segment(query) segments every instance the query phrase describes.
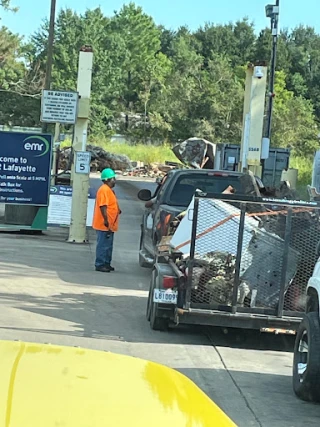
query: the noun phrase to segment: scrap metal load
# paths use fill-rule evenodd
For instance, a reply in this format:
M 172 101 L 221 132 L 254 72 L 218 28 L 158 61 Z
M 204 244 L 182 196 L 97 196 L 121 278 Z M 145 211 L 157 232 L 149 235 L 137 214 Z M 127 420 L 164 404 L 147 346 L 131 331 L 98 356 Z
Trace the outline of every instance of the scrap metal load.
M 305 287 L 311 275 L 317 258 L 315 249 L 320 239 L 320 226 L 318 209 L 311 205 L 307 208 L 293 207 L 289 226 L 287 226 L 288 208 L 283 207 L 279 201 L 273 200 L 257 203 L 247 202 L 239 249 L 240 218 L 241 214 L 238 203 L 225 200 L 198 197 L 195 236 L 192 236 L 192 221 L 194 209 L 194 198 L 187 210 L 172 222 L 170 230 L 171 238 L 170 245 L 175 252 L 180 252 L 181 256 L 175 263 L 191 282 L 192 289 L 191 302 L 197 306 L 231 305 L 236 285 L 237 306 L 268 309 L 277 309 L 281 291 L 284 291 L 284 309 L 288 311 L 303 311 L 305 304 Z M 194 239 L 194 255 L 191 251 L 191 240 Z M 238 273 L 236 268 L 237 260 L 239 264 Z

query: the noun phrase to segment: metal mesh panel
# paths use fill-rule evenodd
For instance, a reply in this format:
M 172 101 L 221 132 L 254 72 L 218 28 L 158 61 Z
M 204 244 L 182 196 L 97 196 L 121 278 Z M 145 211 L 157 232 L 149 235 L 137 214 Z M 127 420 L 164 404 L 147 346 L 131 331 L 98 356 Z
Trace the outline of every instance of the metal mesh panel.
M 202 303 L 208 305 L 214 304 L 231 305 L 235 275 L 236 258 L 238 242 L 240 213 L 238 209 L 219 200 L 207 199 L 200 199 L 199 203 L 196 233 L 195 252 L 193 270 L 193 289 L 191 297 L 191 302 L 196 303 Z M 251 230 L 257 228 L 258 222 L 252 218 L 248 218 L 248 226 L 245 231 L 243 245 L 247 244 L 251 238 Z
M 300 255 L 297 267 L 297 272 L 285 296 L 284 306 L 284 310 L 295 311 L 305 311 L 306 299 L 306 288 L 309 279 L 312 275 L 315 264 L 317 260 L 316 247 L 320 240 L 319 218 L 317 210 L 310 210 L 307 212 L 300 212 L 293 216 L 291 229 L 290 246 L 299 252 Z
M 286 247 L 284 239 L 280 236 L 285 236 L 286 218 L 282 213 L 276 216 L 266 217 L 261 217 L 260 229 L 255 230 L 252 239 L 244 250 L 241 257 L 241 281 L 239 289 L 244 286 L 246 290 L 245 300 L 240 296 L 237 301 L 238 305 L 262 308 L 277 309 L 279 301 L 282 281 L 284 280 L 284 291 L 285 293 L 296 273 L 297 265 L 299 258 L 299 253 L 290 247 Z M 284 258 L 286 251 L 288 259 L 285 273 L 283 276 Z
M 210 198 L 202 197 L 198 199 L 198 207 L 196 215 L 194 254 L 191 265 L 191 279 L 189 283 L 191 287 L 191 306 L 207 308 L 209 307 L 222 309 L 233 306 L 266 310 L 276 314 L 284 298 L 284 311 L 303 311 L 305 306 L 305 292 L 307 283 L 312 273 L 316 260 L 315 248 L 320 239 L 320 229 L 317 209 L 305 207 L 289 207 L 291 214 L 288 220 L 288 207 L 276 202 L 271 204 L 263 203 L 240 202 L 243 209 L 243 219 L 241 223 L 240 203 Z

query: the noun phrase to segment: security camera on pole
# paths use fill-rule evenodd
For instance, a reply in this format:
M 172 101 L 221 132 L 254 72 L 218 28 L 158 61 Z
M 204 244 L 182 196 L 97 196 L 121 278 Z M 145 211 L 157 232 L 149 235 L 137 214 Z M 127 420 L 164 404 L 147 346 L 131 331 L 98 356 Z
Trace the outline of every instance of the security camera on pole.
M 69 232 L 69 237 L 68 241 L 74 243 L 83 243 L 87 242 L 87 235 L 86 226 L 88 199 L 90 171 L 90 153 L 86 152 L 88 122 L 90 109 L 90 102 L 93 60 L 93 52 L 91 46 L 85 46 L 80 49 L 79 62 L 77 90 L 79 94 L 78 116 L 74 131 L 73 146 L 72 188 L 73 186 L 72 198 L 71 221 Z
M 265 137 L 270 145 L 271 134 L 272 120 L 273 104 L 275 95 L 274 92 L 275 77 L 276 67 L 277 47 L 279 26 L 279 18 L 280 0 L 276 0 L 276 5 L 266 5 L 266 17 L 270 18 L 271 22 L 272 44 L 272 51 L 271 64 L 269 86 L 269 99 L 267 115 L 267 119 Z

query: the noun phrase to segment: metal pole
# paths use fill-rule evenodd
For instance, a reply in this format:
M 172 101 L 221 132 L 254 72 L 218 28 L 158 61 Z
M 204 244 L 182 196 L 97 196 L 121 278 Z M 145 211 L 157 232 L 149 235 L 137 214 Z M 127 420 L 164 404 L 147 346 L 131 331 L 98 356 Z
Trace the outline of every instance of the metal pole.
M 49 30 L 48 41 L 47 56 L 46 71 L 44 89 L 48 91 L 51 87 L 52 68 L 53 58 L 54 37 L 55 25 L 56 2 L 56 0 L 51 0 L 50 17 Z M 48 128 L 48 124 L 44 122 L 42 129 L 42 133 L 46 133 Z
M 186 294 L 185 308 L 188 310 L 190 309 L 191 303 L 192 286 L 193 278 L 194 259 L 196 250 L 196 241 L 197 229 L 199 210 L 199 198 L 195 194 L 194 201 L 194 205 L 193 218 L 191 236 L 190 253 L 188 275 Z
M 232 308 L 232 314 L 236 314 L 237 310 L 238 292 L 239 287 L 240 283 L 240 275 L 242 255 L 243 243 L 244 229 L 245 223 L 246 207 L 246 203 L 241 203 L 241 213 L 240 217 L 239 226 L 237 246 L 237 252 L 235 270 L 235 274 L 233 287 Z
M 267 117 L 266 136 L 269 139 L 271 139 L 272 115 L 273 109 L 273 102 L 274 96 L 273 98 L 275 79 L 276 63 L 277 51 L 278 33 L 279 13 L 275 13 L 271 19 L 271 30 L 273 39 L 272 50 L 272 54 L 270 74 L 269 95 L 269 100 Z M 279 7 L 280 0 L 276 0 L 276 6 Z
M 53 147 L 53 157 L 52 164 L 51 181 L 51 185 L 55 186 L 56 182 L 56 178 L 58 170 L 57 163 L 58 165 L 58 156 L 57 154 L 59 149 L 59 145 L 60 127 L 60 123 L 56 123 L 55 126 L 54 142 Z
M 277 311 L 277 316 L 281 318 L 283 314 L 285 294 L 287 278 L 287 270 L 289 259 L 289 253 L 291 236 L 292 220 L 292 208 L 288 208 L 288 213 L 286 218 L 285 233 L 284 240 L 283 253 L 281 273 L 281 278 L 279 294 L 279 301 Z

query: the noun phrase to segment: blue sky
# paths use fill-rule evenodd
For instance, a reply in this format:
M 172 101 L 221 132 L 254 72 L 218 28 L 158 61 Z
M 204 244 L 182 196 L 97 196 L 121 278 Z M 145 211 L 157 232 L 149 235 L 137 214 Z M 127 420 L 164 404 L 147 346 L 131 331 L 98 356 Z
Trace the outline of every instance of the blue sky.
M 254 21 L 258 31 L 270 23 L 265 17 L 264 9 L 266 4 L 275 2 L 275 0 L 157 0 L 138 0 L 134 3 L 143 7 L 144 11 L 152 16 L 158 24 L 174 29 L 182 25 L 186 25 L 193 30 L 207 22 L 224 23 L 237 20 L 247 16 Z M 12 4 L 20 8 L 19 12 L 14 14 L 1 11 L 1 24 L 6 26 L 13 32 L 28 36 L 39 28 L 42 19 L 49 15 L 50 0 L 12 0 Z M 281 27 L 291 28 L 301 24 L 313 26 L 320 34 L 320 0 L 280 0 L 281 15 L 280 20 Z M 119 10 L 126 1 L 116 0 L 57 0 L 57 9 L 69 7 L 81 13 L 88 8 L 92 9 L 100 5 L 106 15 L 111 16 L 114 10 Z

